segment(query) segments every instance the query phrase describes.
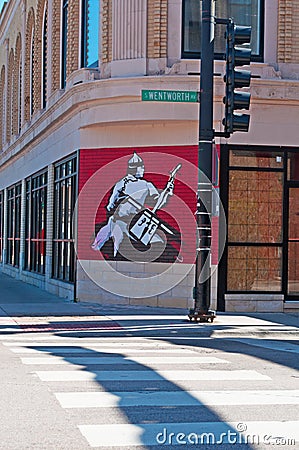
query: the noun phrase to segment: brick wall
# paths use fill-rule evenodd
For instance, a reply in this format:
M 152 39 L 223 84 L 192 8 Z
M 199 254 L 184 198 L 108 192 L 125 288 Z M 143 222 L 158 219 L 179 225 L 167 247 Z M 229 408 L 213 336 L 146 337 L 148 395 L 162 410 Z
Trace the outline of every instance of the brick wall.
M 78 0 L 69 0 L 69 8 L 68 15 L 69 13 L 68 28 L 68 32 L 67 55 L 67 75 L 68 77 L 71 73 L 79 68 L 79 46 L 80 26 L 79 22 L 80 18 L 80 9 Z
M 3 144 L 3 129 L 4 105 L 4 96 L 1 96 L 0 103 L 0 149 L 2 148 Z M 2 66 L 0 80 L 0 88 L 1 92 L 4 92 L 5 80 L 5 68 L 6 67 Z
M 287 63 L 299 63 L 299 2 L 296 0 L 280 0 L 279 3 L 278 35 L 278 62 Z
M 109 63 L 112 59 L 112 8 L 110 0 L 103 0 L 102 3 L 102 63 Z
M 52 68 L 52 81 L 51 86 L 52 84 L 51 90 L 52 92 L 60 88 L 60 32 L 61 10 L 61 0 L 53 0 L 51 11 L 52 13 L 52 62 L 51 60 Z
M 30 120 L 31 111 L 30 110 L 30 100 L 31 96 L 30 87 L 31 89 L 30 82 L 30 69 L 31 49 L 31 45 L 34 26 L 35 21 L 35 17 L 33 8 L 31 8 L 28 13 L 27 20 L 26 29 L 25 52 L 25 62 L 24 69 L 25 67 L 24 75 L 25 79 L 24 92 L 24 118 L 25 122 Z
M 159 58 L 167 56 L 167 22 L 168 4 L 167 0 L 148 0 L 147 5 L 147 58 Z M 112 61 L 112 2 L 108 0 L 104 0 L 102 3 L 102 63 L 108 63 Z
M 5 97 L 5 112 L 2 117 L 1 140 L 10 141 L 12 135 L 18 134 L 19 128 L 19 117 L 23 116 L 23 124 L 30 121 L 32 113 L 41 110 L 42 82 L 42 36 L 44 12 L 48 4 L 48 13 L 51 18 L 51 27 L 48 32 L 51 36 L 51 69 L 48 73 L 52 75 L 48 85 L 49 90 L 48 97 L 60 88 L 61 18 L 61 0 L 30 0 L 23 9 L 24 3 L 16 1 L 17 6 L 15 12 L 8 3 L 2 15 L 0 27 L 3 34 L 0 49 L 0 66 L 5 69 L 6 79 L 4 89 L 7 93 Z M 299 64 L 299 0 L 278 0 L 278 46 L 277 61 L 272 62 Z M 148 0 L 141 5 L 146 5 L 147 9 L 146 32 L 146 56 L 150 62 L 167 57 L 168 0 Z M 80 65 L 80 2 L 76 0 L 69 0 L 67 64 L 67 76 L 78 69 Z M 102 0 L 101 5 L 101 48 L 102 77 L 104 77 L 104 66 L 112 61 L 112 24 L 113 4 L 112 0 Z M 22 61 L 23 71 L 23 99 L 21 113 L 18 109 L 19 102 L 16 96 L 17 91 L 13 87 L 19 84 L 18 73 L 21 51 L 24 56 Z M 32 92 L 30 76 L 30 61 L 32 57 L 32 35 L 34 39 L 33 66 L 34 77 Z M 8 10 L 10 15 L 8 21 L 3 19 Z M 147 74 L 152 73 L 149 69 L 149 64 L 147 68 Z M 33 109 L 29 104 L 33 102 Z M 2 119 L 5 115 L 6 123 Z M 109 77 L 109 68 L 106 72 Z
M 148 9 L 147 32 L 147 54 L 149 58 L 158 58 L 167 56 L 167 4 L 168 4 L 167 0 L 148 0 Z

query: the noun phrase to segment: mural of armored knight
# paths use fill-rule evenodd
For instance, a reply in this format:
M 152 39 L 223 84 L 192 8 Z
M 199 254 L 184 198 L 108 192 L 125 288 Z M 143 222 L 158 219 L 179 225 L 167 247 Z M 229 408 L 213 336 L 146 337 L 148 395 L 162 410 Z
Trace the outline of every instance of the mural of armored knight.
M 118 252 L 125 235 L 132 241 L 136 241 L 141 242 L 145 246 L 157 243 L 163 243 L 163 238 L 156 232 L 159 227 L 164 227 L 165 232 L 171 233 L 171 230 L 161 224 L 155 213 L 159 209 L 166 204 L 168 197 L 173 195 L 174 183 L 174 176 L 181 166 L 180 163 L 172 172 L 164 190 L 160 192 L 158 190 L 152 182 L 147 181 L 143 178 L 145 169 L 143 160 L 135 151 L 133 155 L 128 162 L 127 175 L 117 182 L 114 187 L 106 208 L 111 215 L 106 223 L 98 232 L 92 245 L 93 250 L 100 250 L 109 239 L 113 239 L 114 257 Z M 152 210 L 145 208 L 145 204 L 153 206 Z M 133 221 L 137 216 L 137 220 Z

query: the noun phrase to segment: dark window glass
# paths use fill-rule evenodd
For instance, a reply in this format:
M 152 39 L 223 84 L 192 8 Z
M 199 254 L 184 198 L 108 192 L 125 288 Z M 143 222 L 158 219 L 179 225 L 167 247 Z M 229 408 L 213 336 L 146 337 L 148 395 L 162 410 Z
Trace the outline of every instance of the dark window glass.
M 98 57 L 99 35 L 99 0 L 82 0 L 82 41 L 81 45 L 82 51 L 82 61 L 81 63 L 82 67 L 98 67 Z
M 34 50 L 35 52 L 34 43 L 34 29 L 32 32 L 31 48 L 30 61 L 30 113 L 31 117 L 34 111 L 34 71 L 35 67 L 34 60 Z
M 47 6 L 44 13 L 43 30 L 42 52 L 42 107 L 44 108 L 46 107 L 47 95 L 47 67 L 48 45 L 48 11 Z
M 64 88 L 66 83 L 66 76 L 67 54 L 67 39 L 68 17 L 68 0 L 63 0 L 62 11 L 62 37 L 61 58 L 61 88 Z
M 22 69 L 21 58 L 20 60 L 18 70 L 19 75 L 18 78 L 19 85 L 18 86 L 18 114 L 17 121 L 18 133 L 22 132 L 21 131 L 21 127 L 22 123 L 21 121 L 22 115 Z
M 77 185 L 77 176 L 76 159 L 74 158 L 56 166 L 55 170 L 54 193 L 54 214 L 53 249 L 53 261 L 52 276 L 63 281 L 74 282 L 75 278 L 75 256 L 73 230 L 73 213 L 76 201 Z
M 36 273 L 45 274 L 46 241 L 46 227 L 47 195 L 47 173 L 43 173 L 32 177 L 26 181 L 26 210 L 25 233 L 26 237 L 25 242 L 25 269 Z
M 19 267 L 20 257 L 20 239 L 21 217 L 21 183 L 18 184 L 8 189 L 7 214 L 7 253 L 6 262 L 14 266 Z
M 232 18 L 237 25 L 247 25 L 252 27 L 251 47 L 253 60 L 262 60 L 263 54 L 263 16 L 264 0 L 223 0 L 215 2 L 216 8 L 215 16 L 219 18 Z M 197 58 L 200 56 L 201 42 L 201 24 L 202 2 L 197 0 L 183 0 L 183 35 L 182 56 L 186 58 Z M 224 36 L 225 30 L 225 25 L 216 24 L 215 29 L 215 57 L 221 60 L 224 56 L 225 50 L 225 40 Z

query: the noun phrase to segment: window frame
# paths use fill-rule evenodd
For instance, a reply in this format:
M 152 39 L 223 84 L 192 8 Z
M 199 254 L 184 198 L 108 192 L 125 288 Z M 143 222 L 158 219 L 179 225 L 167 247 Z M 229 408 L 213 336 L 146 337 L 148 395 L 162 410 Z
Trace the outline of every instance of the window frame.
M 26 179 L 26 192 L 25 209 L 26 213 L 25 226 L 25 249 L 24 270 L 26 270 L 43 275 L 45 274 L 46 258 L 47 219 L 47 203 L 48 181 L 48 174 L 46 169 Z M 44 201 L 44 207 L 42 204 Z
M 7 86 L 6 109 L 6 129 L 7 141 L 10 142 L 13 135 L 13 100 L 14 78 L 13 76 L 14 72 L 14 58 L 15 58 L 13 49 L 11 49 L 9 53 L 8 68 L 8 79 Z
M 23 95 L 22 88 L 22 78 L 23 74 L 22 67 L 22 60 L 20 57 L 19 64 L 19 65 L 17 69 L 18 71 L 18 85 L 17 104 L 17 109 L 18 113 L 17 122 L 17 131 L 19 135 L 21 133 L 22 123 L 22 99 Z
M 67 67 L 67 49 L 68 27 L 68 12 L 69 0 L 62 0 L 61 7 L 61 79 L 60 81 L 61 85 L 61 89 L 64 89 L 66 85 Z
M 77 198 L 78 168 L 78 162 L 77 153 L 70 158 L 61 161 L 54 165 L 54 201 L 53 224 L 52 259 L 52 278 L 71 283 L 75 282 L 75 245 L 73 222 L 73 215 Z M 66 168 L 69 164 L 69 169 Z
M 90 0 L 82 0 L 81 3 L 81 68 L 97 68 L 99 65 L 99 56 L 97 53 L 97 60 L 89 64 L 88 63 L 88 51 L 87 46 L 89 37 L 88 16 L 88 7 Z M 98 17 L 97 30 L 98 34 L 97 41 L 97 49 L 98 51 L 99 35 L 99 29 L 100 25 L 99 20 L 99 15 Z
M 21 212 L 22 190 L 22 185 L 20 181 L 14 185 L 9 187 L 7 191 L 7 227 L 6 246 L 7 250 L 6 257 L 6 263 L 10 265 L 15 267 L 19 267 L 20 261 L 20 252 L 21 230 Z
M 259 43 L 260 51 L 258 55 L 251 55 L 251 62 L 264 62 L 264 46 L 265 24 L 265 0 L 260 0 L 259 31 L 260 39 Z M 181 59 L 201 59 L 201 52 L 193 52 L 184 50 L 185 31 L 184 23 L 185 11 L 185 0 L 182 0 L 182 9 L 181 32 Z M 225 53 L 220 53 L 214 52 L 214 60 L 225 60 Z
M 283 274 L 285 262 L 286 230 L 285 191 L 286 163 L 286 155 L 285 148 L 281 147 L 252 145 L 252 146 L 232 144 L 221 144 L 221 164 L 220 171 L 221 175 L 220 194 L 224 209 L 225 216 L 227 221 L 226 242 L 225 248 L 220 265 L 218 291 L 220 302 L 219 307 L 222 311 L 224 307 L 224 294 L 253 294 L 257 295 L 262 294 L 269 293 L 269 289 L 264 289 L 255 287 L 252 289 L 234 289 L 228 284 L 229 250 L 233 248 L 246 249 L 263 249 L 275 250 L 281 252 L 280 256 L 281 264 L 280 268 L 281 274 Z M 265 173 L 280 174 L 282 178 L 281 217 L 281 239 L 277 239 L 274 243 L 271 239 L 265 240 L 259 240 L 253 239 L 241 240 L 229 238 L 229 233 L 231 206 L 229 198 L 231 187 L 229 186 L 230 176 L 237 172 Z M 269 153 L 276 154 L 283 157 L 281 165 L 276 168 L 274 166 L 250 165 L 247 163 L 239 164 L 230 159 L 230 152 L 236 150 L 246 156 L 246 152 L 255 152 L 260 157 Z M 281 275 L 281 282 L 279 287 L 271 290 L 271 294 L 284 294 L 284 279 Z
M 42 31 L 42 44 L 41 48 L 42 52 L 42 59 L 41 82 L 41 90 L 42 108 L 46 108 L 47 98 L 47 80 L 48 58 L 48 31 L 49 33 L 48 26 L 48 4 L 46 1 L 43 14 Z
M 35 48 L 34 41 L 35 30 L 33 25 L 31 32 L 30 45 L 30 51 L 29 72 L 29 82 L 30 102 L 30 106 L 29 108 L 30 112 L 30 118 L 31 118 L 34 112 L 34 52 Z

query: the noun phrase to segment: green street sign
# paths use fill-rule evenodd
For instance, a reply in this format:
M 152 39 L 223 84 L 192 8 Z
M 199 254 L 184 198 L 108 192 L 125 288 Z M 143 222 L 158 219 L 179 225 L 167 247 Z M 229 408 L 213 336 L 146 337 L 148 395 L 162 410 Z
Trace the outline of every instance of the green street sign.
M 176 102 L 180 103 L 184 102 L 191 103 L 195 103 L 199 102 L 199 92 L 195 91 L 179 91 L 173 90 L 175 91 L 169 90 L 142 90 L 142 101 L 147 101 L 170 102 Z

